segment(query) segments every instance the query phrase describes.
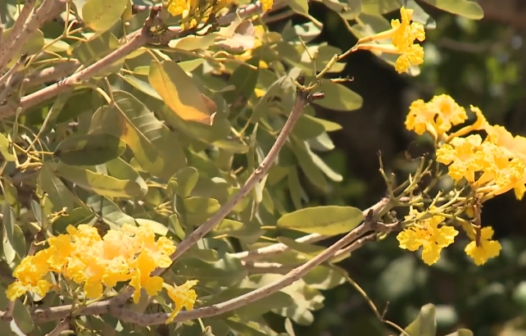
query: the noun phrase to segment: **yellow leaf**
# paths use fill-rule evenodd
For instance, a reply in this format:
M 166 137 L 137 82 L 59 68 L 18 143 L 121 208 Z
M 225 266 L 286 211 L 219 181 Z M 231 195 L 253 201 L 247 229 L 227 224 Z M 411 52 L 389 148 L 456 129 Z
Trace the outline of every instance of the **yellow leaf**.
M 163 99 L 167 106 L 183 120 L 200 122 L 201 123 L 211 125 L 216 111 L 215 104 L 201 93 L 194 84 L 192 80 L 180 66 L 175 62 L 171 61 L 157 62 L 152 60 L 149 73 L 149 81 L 151 85 Z

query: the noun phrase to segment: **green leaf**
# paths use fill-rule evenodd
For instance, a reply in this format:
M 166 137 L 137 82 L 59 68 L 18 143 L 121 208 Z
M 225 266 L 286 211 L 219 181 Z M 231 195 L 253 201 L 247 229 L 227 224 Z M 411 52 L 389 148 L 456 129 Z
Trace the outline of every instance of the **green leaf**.
M 303 189 L 299 180 L 298 171 L 295 167 L 289 167 L 288 170 L 287 180 L 291 198 L 295 209 L 302 209 L 302 200 L 306 195 Z
M 408 326 L 403 330 L 411 336 L 435 336 L 436 334 L 435 306 L 432 304 L 425 304 L 421 309 L 419 314 L 415 320 Z
M 231 105 L 234 101 L 243 97 L 248 100 L 252 95 L 256 86 L 258 79 L 259 71 L 253 69 L 247 66 L 243 65 L 239 65 L 229 78 L 228 84 L 235 86 L 235 90 L 225 93 L 224 96 L 226 100 Z M 249 59 L 246 63 L 254 66 L 259 69 L 260 56 Z
M 82 17 L 85 25 L 97 32 L 103 32 L 111 28 L 121 17 L 128 3 L 128 0 L 114 0 L 110 1 L 104 0 L 88 0 L 82 8 Z
M 316 267 L 311 270 L 302 278 L 306 284 L 313 288 L 321 290 L 328 290 L 346 282 L 346 280 L 341 274 L 341 273 L 333 269 L 334 265 L 332 267 L 321 265 Z
M 102 164 L 118 157 L 125 151 L 126 145 L 116 136 L 109 134 L 87 134 L 85 135 L 74 135 L 65 139 L 59 144 L 55 150 L 54 155 L 66 164 L 74 166 L 89 166 Z
M 135 224 L 135 219 L 121 211 L 121 210 L 117 205 L 107 198 L 95 195 L 88 197 L 86 202 L 87 206 L 94 212 L 98 214 L 106 224 L 113 228 L 118 228 L 125 224 Z M 79 213 L 78 219 L 80 219 L 82 215 L 85 215 L 85 213 Z
M 15 322 L 17 326 L 21 332 L 27 335 L 33 331 L 34 327 L 34 323 L 30 313 L 24 304 L 19 300 L 15 300 L 13 311 L 13 321 L 11 323 Z
M 345 112 L 357 110 L 362 107 L 363 101 L 362 97 L 346 87 L 346 86 L 340 83 L 334 83 L 329 80 L 322 80 L 320 88 L 325 94 L 325 98 L 315 101 L 315 104 L 332 110 Z
M 297 159 L 301 168 L 311 183 L 323 191 L 328 191 L 328 184 L 323 173 L 314 161 L 314 157 L 312 153 L 305 142 L 306 141 L 299 141 L 295 139 L 292 139 L 292 148 L 293 152 Z
M 212 123 L 216 108 L 214 102 L 210 103 L 210 99 L 201 94 L 194 84 L 192 80 L 180 66 L 176 62 L 170 61 L 159 62 L 153 61 L 150 66 L 149 81 L 152 86 L 159 94 L 172 111 L 184 120 L 194 121 L 209 125 L 213 124 Z
M 186 212 L 186 220 L 189 225 L 199 225 L 206 221 L 209 217 L 220 209 L 220 204 L 217 200 L 213 198 L 209 198 L 194 196 L 184 199 L 184 205 Z
M 175 181 L 177 186 L 176 189 L 176 194 L 183 198 L 189 197 L 192 191 L 195 187 L 199 179 L 199 174 L 196 168 L 192 167 L 185 167 L 177 172 L 174 176 Z
M 52 171 L 52 168 L 48 164 L 44 164 L 40 170 L 38 176 L 37 180 L 37 184 L 42 188 L 42 190 L 48 194 L 49 199 L 53 205 L 52 210 L 54 212 L 62 210 L 64 208 L 68 209 L 68 212 L 73 210 L 75 197 L 65 184 L 61 180 L 56 177 Z
M 266 115 L 272 109 L 277 109 L 286 115 L 288 115 L 293 107 L 296 95 L 296 89 L 294 84 L 291 80 L 289 76 L 282 76 L 271 84 L 264 96 L 260 98 L 250 118 L 250 122 L 255 123 L 262 117 Z M 279 101 L 279 104 L 275 103 Z
M 230 254 L 226 253 L 221 259 L 214 263 L 209 263 L 193 258 L 186 258 L 177 260 L 175 266 L 171 268 L 174 270 L 174 276 L 183 282 L 187 280 L 197 279 L 202 284 L 212 288 L 216 286 L 233 286 L 244 278 L 248 272 L 242 264 L 240 260 L 231 256 Z
M 415 258 L 410 255 L 404 255 L 391 261 L 379 275 L 379 278 L 377 284 L 378 293 L 382 299 L 390 301 L 398 300 L 411 292 L 414 287 L 411 280 L 415 278 L 416 265 Z
M 255 322 L 252 322 L 244 323 L 240 321 L 233 321 L 233 317 L 225 320 L 226 324 L 239 335 L 248 336 L 267 336 L 268 334 L 262 331 L 260 325 Z
M 6 201 L 4 202 L 2 211 L 3 215 L 3 227 L 2 242 L 4 255 L 7 263 L 12 263 L 16 256 L 16 251 L 14 247 L 15 243 L 14 232 L 16 224 L 16 216 L 13 210 Z
M 356 227 L 363 221 L 364 217 L 361 210 L 357 208 L 345 206 L 320 206 L 302 209 L 291 213 L 286 214 L 279 219 L 277 223 L 278 227 L 294 230 L 306 233 L 316 233 L 327 236 L 332 236 L 348 232 Z
M 462 328 L 455 332 L 447 335 L 445 336 L 472 336 L 474 335 L 472 331 L 468 329 Z
M 328 132 L 332 132 L 337 131 L 342 129 L 342 126 L 334 122 L 319 118 L 314 117 L 310 115 L 304 114 L 303 115 L 303 116 L 311 121 L 316 123 L 322 125 L 325 131 Z M 309 108 L 313 108 L 311 107 L 309 106 Z
M 79 207 L 72 210 L 68 211 L 68 216 L 63 216 L 57 219 L 53 224 L 54 232 L 61 233 L 65 233 L 68 225 L 77 226 L 81 224 L 89 223 L 94 216 L 93 212 L 85 207 Z
M 436 23 L 434 19 L 428 14 L 413 0 L 406 0 L 405 8 L 412 9 L 413 11 L 412 21 L 420 23 L 426 28 L 429 29 L 435 29 L 436 27 Z
M 13 243 L 12 247 L 13 247 L 16 253 L 21 259 L 25 257 L 27 252 L 26 245 L 26 239 L 24 233 L 20 227 L 21 226 L 19 226 L 15 224 L 14 229 L 13 239 Z
M 282 316 L 290 318 L 298 324 L 307 326 L 312 324 L 314 318 L 312 312 L 314 310 L 322 309 L 324 297 L 319 291 L 309 286 L 301 279 L 281 290 L 291 296 L 293 304 L 288 307 L 281 309 L 274 309 L 273 312 Z M 261 276 L 259 282 L 258 282 L 256 277 L 251 277 L 252 282 L 255 283 L 254 286 L 261 287 L 275 281 L 283 278 L 283 275 L 273 274 L 266 274 Z
M 13 67 L 19 61 L 21 56 L 26 54 L 27 55 L 33 55 L 37 53 L 41 52 L 44 45 L 44 35 L 41 30 L 37 30 L 32 33 L 27 41 L 21 46 L 17 45 L 16 48 L 21 47 L 11 58 L 8 64 L 8 68 Z M 2 41 L 6 41 L 6 39 L 11 32 L 12 28 L 7 29 L 3 30 Z
M 234 310 L 235 314 L 248 321 L 256 318 L 274 309 L 278 309 L 285 308 L 293 304 L 292 299 L 289 295 L 280 291 L 272 294 L 261 299 L 243 306 L 244 307 Z M 219 303 L 232 299 L 234 299 L 240 296 L 248 293 L 253 290 L 249 288 L 231 288 L 231 287 L 222 291 L 217 295 L 212 296 L 211 299 L 204 302 L 205 305 L 211 305 Z
M 10 177 L 4 175 L 4 184 L 3 182 L 4 194 L 5 199 L 8 203 L 8 204 L 16 208 L 17 207 L 18 199 L 18 191 L 16 187 L 14 186 Z
M 15 162 L 16 160 L 16 156 L 12 154 L 12 145 L 8 138 L 2 133 L 0 133 L 0 152 L 5 160 L 11 162 Z
M 137 182 L 129 180 L 123 180 L 91 171 L 85 168 L 70 166 L 63 164 L 49 164 L 49 167 L 53 173 L 65 179 L 74 183 L 78 186 L 86 190 L 94 192 L 99 195 L 107 197 L 130 198 L 143 195 L 141 187 Z
M 115 99 L 116 107 L 105 106 L 94 113 L 89 133 L 107 133 L 118 137 L 130 147 L 141 167 L 152 174 L 168 180 L 174 172 L 186 166 L 186 157 L 176 134 L 172 132 L 149 110 L 134 96 L 124 91 L 115 91 L 113 94 Z
M 171 40 L 168 45 L 170 48 L 183 50 L 188 51 L 201 50 L 205 50 L 213 44 L 215 40 L 219 35 L 215 33 L 212 33 L 201 36 L 196 36 L 192 35 L 183 37 L 179 39 Z
M 483 18 L 484 14 L 482 9 L 478 3 L 474 1 L 462 0 L 422 0 L 439 9 L 468 18 L 468 19 L 479 20 Z
M 115 50 L 120 46 L 118 39 L 109 31 L 107 31 L 101 35 L 88 40 L 79 42 L 70 46 L 70 53 L 81 62 L 84 66 L 88 66 L 96 62 Z M 101 78 L 111 74 L 119 72 L 123 64 L 125 59 L 123 58 L 102 69 L 93 76 L 93 78 Z
M 152 228 L 155 234 L 162 236 L 166 236 L 168 232 L 168 228 L 164 225 L 158 222 L 149 219 L 135 218 L 135 221 L 141 226 L 146 225 L 150 225 Z
M 310 258 L 313 257 L 322 252 L 327 248 L 323 248 L 325 247 L 310 244 L 297 242 L 296 240 L 285 237 L 278 237 L 277 240 L 281 243 L 298 252 Z
M 143 195 L 146 195 L 148 191 L 148 187 L 146 183 L 139 173 L 127 162 L 120 158 L 117 158 L 110 161 L 106 162 L 106 167 L 108 171 L 109 175 L 110 175 L 119 179 L 126 180 L 131 180 L 136 182 L 140 185 L 142 192 L 143 190 Z
M 361 8 L 361 12 L 371 15 L 386 14 L 399 9 L 402 5 L 401 0 L 362 0 Z
M 305 140 L 316 137 L 323 133 L 325 129 L 323 125 L 315 120 L 315 119 L 311 117 L 306 115 L 302 115 L 298 120 L 292 132 L 295 135 L 300 139 Z
M 237 238 L 243 240 L 257 240 L 265 231 L 261 230 L 259 225 L 253 225 L 256 224 L 252 222 L 244 223 L 228 219 L 224 219 L 214 228 L 213 232 L 218 235 L 226 235 Z

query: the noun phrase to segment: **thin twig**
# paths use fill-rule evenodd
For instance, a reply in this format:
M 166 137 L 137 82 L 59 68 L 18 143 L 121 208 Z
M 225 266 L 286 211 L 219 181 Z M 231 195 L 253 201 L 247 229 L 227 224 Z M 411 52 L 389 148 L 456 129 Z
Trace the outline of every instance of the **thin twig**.
M 40 85 L 46 83 L 54 82 L 58 80 L 62 79 L 70 75 L 81 65 L 79 61 L 71 59 L 51 67 L 42 69 L 29 74 L 24 80 L 24 88 L 32 87 Z
M 70 323 L 68 318 L 65 318 L 49 333 L 45 336 L 58 336 L 64 331 L 69 329 Z
M 276 255 L 284 252 L 290 249 L 287 245 L 281 243 L 277 243 L 269 246 L 264 247 L 254 250 L 241 252 L 233 254 L 232 256 L 238 258 L 243 261 L 251 261 Z M 314 243 L 325 239 L 329 237 L 314 233 L 296 239 L 296 242 L 301 243 Z M 363 211 L 364 216 L 372 210 L 375 214 L 381 209 L 389 202 L 389 198 L 384 198 L 377 203 Z
M 19 106 L 11 106 L 7 104 L 0 107 L 0 120 L 12 116 L 18 107 L 21 107 L 23 111 L 57 95 L 65 91 L 76 84 L 86 80 L 107 67 L 123 58 L 130 53 L 144 45 L 148 40 L 148 35 L 143 32 L 139 31 L 138 32 L 132 33 L 128 42 L 118 49 L 85 69 L 74 74 L 61 81 L 46 87 L 21 99 Z
M 217 316 L 236 309 L 256 301 L 272 294 L 292 284 L 317 266 L 334 256 L 336 252 L 347 245 L 352 241 L 350 252 L 354 251 L 362 247 L 368 242 L 376 239 L 375 233 L 364 236 L 367 232 L 374 231 L 378 228 L 382 231 L 390 231 L 399 224 L 380 225 L 373 220 L 372 215 L 365 220 L 364 224 L 354 229 L 336 243 L 320 254 L 301 266 L 288 273 L 280 279 L 273 282 L 248 293 L 221 303 L 189 311 L 180 312 L 175 318 L 173 322 L 181 322 L 201 318 Z M 113 314 L 124 322 L 128 322 L 143 326 L 151 326 L 165 323 L 170 314 L 166 313 L 162 313 L 146 315 L 142 314 L 138 314 L 126 309 L 121 308 L 113 310 Z
M 95 303 L 77 312 L 77 316 L 109 314 L 120 318 L 124 315 L 128 314 L 126 310 L 123 310 L 123 305 L 110 304 L 112 299 Z M 71 305 L 65 305 L 61 306 L 44 308 L 39 308 L 32 312 L 32 316 L 33 320 L 38 323 L 51 321 L 61 319 L 67 316 L 71 311 Z M 356 242 L 347 247 L 348 242 L 353 240 L 359 233 L 362 234 L 368 231 L 368 226 L 361 225 L 361 226 L 352 231 L 353 235 L 350 239 L 348 235 L 337 243 L 339 248 L 332 257 L 330 255 L 326 258 L 336 258 L 341 250 L 348 254 L 361 246 L 356 244 Z M 373 209 L 375 217 L 380 217 L 383 212 L 389 208 L 385 198 L 369 209 L 369 214 Z M 202 316 L 186 315 L 191 313 L 196 314 L 192 312 L 181 312 L 176 321 L 180 319 L 187 320 L 201 317 L 205 317 L 205 315 Z M 313 260 L 319 260 L 321 255 L 332 254 L 332 250 L 329 249 L 308 262 L 312 266 Z M 386 231 L 382 229 L 387 229 L 391 230 L 392 226 L 385 226 L 381 225 L 377 228 L 381 231 Z M 200 311 L 210 315 L 209 310 L 214 308 L 200 308 Z M 307 263 L 300 267 L 306 267 Z M 203 311 L 202 309 L 209 309 Z
M 45 22 L 59 14 L 65 7 L 66 0 L 44 0 L 41 4 L 35 11 L 32 17 L 26 22 L 24 24 L 21 31 L 15 36 L 13 36 L 13 40 L 8 50 L 4 54 L 0 54 L 0 72 L 2 71 L 13 56 L 19 49 L 27 43 L 33 33 L 42 26 Z
M 125 39 L 127 42 L 119 48 L 83 70 L 76 73 L 61 81 L 21 98 L 18 104 L 6 104 L 0 106 L 0 120 L 13 116 L 20 107 L 24 112 L 29 108 L 39 104 L 63 92 L 68 88 L 75 84 L 91 78 L 93 75 L 109 66 L 127 55 L 133 51 L 145 45 L 150 42 L 150 36 L 143 30 L 141 30 L 130 33 Z M 223 26 L 235 21 L 238 16 L 243 17 L 251 16 L 258 13 L 261 9 L 261 4 L 259 1 L 255 3 L 239 9 L 235 13 L 230 13 L 218 19 L 218 25 Z M 179 26 L 164 33 L 162 37 L 157 37 L 157 40 L 162 41 L 178 38 L 191 31 L 183 31 Z
M 239 201 L 241 201 L 256 185 L 261 179 L 265 177 L 291 133 L 304 108 L 310 103 L 311 97 L 308 91 L 298 87 L 295 102 L 293 108 L 276 141 L 257 169 L 256 168 L 246 181 L 243 187 L 208 220 L 189 235 L 178 245 L 176 250 L 171 256 L 172 262 L 176 260 L 201 239 L 225 218 L 229 214 Z M 130 285 L 120 294 L 111 300 L 113 305 L 120 305 L 126 301 L 132 294 L 134 290 Z M 162 275 L 168 268 L 158 268 L 150 275 L 155 276 Z M 319 99 L 323 97 L 315 97 Z

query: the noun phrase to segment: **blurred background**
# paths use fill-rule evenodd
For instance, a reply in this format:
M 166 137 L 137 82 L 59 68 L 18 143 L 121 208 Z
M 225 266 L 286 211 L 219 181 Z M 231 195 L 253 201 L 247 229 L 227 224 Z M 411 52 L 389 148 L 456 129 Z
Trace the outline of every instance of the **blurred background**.
M 486 15 L 482 21 L 473 21 L 442 12 L 417 1 L 436 21 L 436 30 L 426 30 L 427 37 L 424 45 L 426 57 L 419 76 L 398 75 L 391 66 L 368 52 L 355 53 L 348 57 L 345 72 L 339 75 L 355 78 L 348 86 L 363 97 L 364 103 L 360 110 L 344 113 L 317 108 L 317 114 L 342 124 L 343 130 L 330 134 L 337 148 L 325 157 L 333 168 L 345 177 L 343 183 L 333 183 L 330 195 L 316 194 L 316 190 L 309 190 L 312 204 L 344 204 L 365 208 L 378 201 L 385 191 L 385 185 L 379 173 L 378 152 L 388 170 L 396 172 L 402 181 L 408 152 L 414 156 L 430 150 L 415 142 L 414 134 L 406 131 L 403 124 L 411 101 L 420 98 L 427 100 L 436 94 L 447 93 L 467 109 L 470 104 L 478 106 L 491 123 L 506 126 L 512 133 L 526 135 L 526 0 L 478 0 Z M 478 336 L 494 335 L 511 336 L 526 336 L 526 200 L 519 201 L 510 193 L 486 203 L 483 209 L 483 225 L 492 225 L 503 247 L 502 255 L 481 267 L 474 266 L 463 251 L 464 243 L 456 244 L 444 251 L 439 263 L 431 267 L 422 263 L 417 254 L 399 249 L 394 235 L 380 244 L 369 244 L 341 264 L 382 312 L 389 302 L 385 317 L 403 327 L 410 323 L 424 303 L 434 303 L 437 308 L 438 335 L 445 335 L 461 327 L 469 328 Z M 316 312 L 315 325 L 297 329 L 297 335 L 335 336 L 352 335 L 390 335 L 398 333 L 380 323 L 362 296 L 349 283 L 326 292 L 325 308 Z M 324 41 L 345 51 L 357 41 L 338 16 L 319 3 L 311 1 L 310 14 L 324 24 L 323 33 L 316 42 Z M 301 18 L 293 17 L 293 22 L 303 22 Z M 399 13 L 392 13 L 394 19 Z

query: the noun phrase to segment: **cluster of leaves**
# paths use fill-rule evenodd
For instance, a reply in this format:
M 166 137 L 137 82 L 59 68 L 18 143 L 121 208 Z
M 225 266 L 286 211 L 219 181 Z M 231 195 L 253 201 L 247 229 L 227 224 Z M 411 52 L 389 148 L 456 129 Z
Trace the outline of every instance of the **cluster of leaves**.
M 168 327 L 174 335 L 200 331 L 207 334 L 276 335 L 263 316 L 270 312 L 286 317 L 285 330 L 292 336 L 291 320 L 304 326 L 313 322 L 313 312 L 323 306 L 323 291 L 344 283 L 348 276 L 334 264 L 348 257 L 350 251 L 362 245 L 361 234 L 328 249 L 312 243 L 351 231 L 365 220 L 361 210 L 351 207 L 303 207 L 309 201 L 301 177 L 321 192 L 330 193 L 330 182 L 343 179 L 316 154 L 334 149 L 328 133 L 341 129 L 340 125 L 316 117 L 308 102 L 337 111 L 350 112 L 362 106 L 361 98 L 345 86 L 346 80 L 327 80 L 322 75 L 342 71 L 341 50 L 328 45 L 309 43 L 320 33 L 319 22 L 287 27 L 281 32 L 269 31 L 265 22 L 283 8 L 310 18 L 307 0 L 278 3 L 261 17 L 261 8 L 270 8 L 268 2 L 245 5 L 238 11 L 227 8 L 234 3 L 187 3 L 183 10 L 173 10 L 174 1 L 144 7 L 128 0 L 24 1 L 8 0 L 2 21 L 5 26 L 0 47 L 0 96 L 3 210 L 2 266 L 11 273 L 42 251 L 69 228 L 86 224 L 104 232 L 119 232 L 128 225 L 151 228 L 158 236 L 167 238 L 179 245 L 171 260 L 175 262 L 163 271 L 163 281 L 179 285 L 191 279 L 197 294 L 196 311 L 180 313 Z M 87 303 L 85 280 L 79 280 L 80 288 L 60 285 L 68 276 L 51 279 L 57 290 L 42 297 L 34 293 L 11 302 L 4 296 L 0 302 L 6 329 L 26 333 L 60 332 L 62 327 L 106 335 L 108 326 L 123 335 L 134 332 L 136 325 L 163 324 L 177 307 L 169 303 L 170 292 L 159 292 L 134 306 L 133 312 L 106 308 L 111 300 L 126 297 L 125 282 L 103 292 L 109 301 Z M 421 35 L 406 33 L 411 20 L 427 24 L 431 21 L 414 1 L 407 1 L 401 20 L 390 24 L 381 15 L 401 8 L 399 1 L 323 2 L 340 14 L 362 41 L 353 51 L 372 50 L 393 65 Z M 374 219 L 378 220 L 394 206 L 406 205 L 424 169 L 419 170 L 412 182 L 399 186 L 388 201 L 375 208 Z M 437 8 L 473 18 L 482 16 L 475 2 L 459 1 L 454 6 L 448 1 L 431 1 Z M 250 296 L 287 281 L 291 284 L 260 296 L 254 303 Z M 364 45 L 391 36 L 390 51 L 382 44 Z M 301 267 L 304 277 L 294 280 L 288 271 Z M 412 336 L 425 335 L 414 327 L 405 331 Z M 324 99 L 312 100 L 319 90 L 324 91 Z M 14 282 L 9 276 L 2 281 L 6 287 Z M 313 85 L 303 86 L 300 75 Z M 156 309 L 166 314 L 147 314 Z M 160 257 L 156 266 L 165 266 Z M 82 318 L 67 319 L 71 314 Z

